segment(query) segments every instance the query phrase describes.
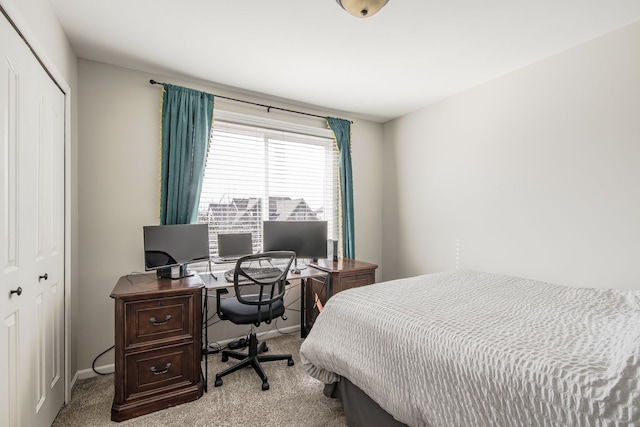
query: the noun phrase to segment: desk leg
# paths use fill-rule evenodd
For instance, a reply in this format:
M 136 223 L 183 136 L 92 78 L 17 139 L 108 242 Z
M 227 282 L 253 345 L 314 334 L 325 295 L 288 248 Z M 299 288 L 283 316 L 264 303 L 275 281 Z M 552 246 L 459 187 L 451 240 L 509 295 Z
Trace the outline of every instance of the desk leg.
M 300 334 L 301 338 L 306 338 L 307 334 L 306 322 L 305 309 L 306 308 L 305 289 L 307 283 L 306 279 L 301 279 L 300 301 L 300 312 L 301 316 L 300 327 Z
M 204 345 L 201 349 L 201 358 L 204 357 L 205 361 L 205 368 L 202 374 L 203 380 L 204 391 L 208 393 L 208 349 L 209 345 L 208 340 L 208 291 L 205 286 L 204 293 L 204 302 L 203 306 L 204 310 L 203 322 L 200 328 L 204 327 Z M 201 334 L 202 336 L 202 329 Z

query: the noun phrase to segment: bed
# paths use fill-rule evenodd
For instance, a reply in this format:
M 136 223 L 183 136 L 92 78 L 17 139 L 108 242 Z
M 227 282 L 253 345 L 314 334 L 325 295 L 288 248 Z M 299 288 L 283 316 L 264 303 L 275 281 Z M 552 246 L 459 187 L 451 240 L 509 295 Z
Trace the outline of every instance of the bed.
M 349 425 L 474 426 L 640 426 L 640 291 L 575 288 L 502 275 L 474 271 L 457 270 L 374 284 L 337 293 L 328 301 L 300 349 L 302 364 L 308 374 L 325 383 L 325 394 L 342 397 Z

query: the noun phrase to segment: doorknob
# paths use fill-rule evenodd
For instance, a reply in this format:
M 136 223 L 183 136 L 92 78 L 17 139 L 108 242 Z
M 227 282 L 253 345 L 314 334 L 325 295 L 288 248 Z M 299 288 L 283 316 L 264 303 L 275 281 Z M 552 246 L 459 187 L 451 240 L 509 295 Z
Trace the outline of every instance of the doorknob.
M 12 290 L 10 292 L 10 296 L 15 293 L 16 294 L 19 296 L 22 294 L 22 288 L 20 287 L 16 288 L 18 289 Z
M 48 280 L 48 273 L 43 274 L 45 275 L 41 275 L 39 276 L 39 280 L 45 279 L 43 280 Z

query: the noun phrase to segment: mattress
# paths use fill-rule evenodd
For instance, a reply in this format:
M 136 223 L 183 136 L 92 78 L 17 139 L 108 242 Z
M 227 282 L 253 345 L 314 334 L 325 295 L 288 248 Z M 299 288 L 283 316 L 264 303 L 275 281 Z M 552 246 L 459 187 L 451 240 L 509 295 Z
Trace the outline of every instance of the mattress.
M 569 287 L 509 276 L 473 271 L 458 270 L 374 284 L 337 293 L 327 303 L 300 349 L 303 366 L 308 374 L 327 384 L 347 378 L 399 421 L 414 426 L 640 426 L 640 291 L 598 289 Z

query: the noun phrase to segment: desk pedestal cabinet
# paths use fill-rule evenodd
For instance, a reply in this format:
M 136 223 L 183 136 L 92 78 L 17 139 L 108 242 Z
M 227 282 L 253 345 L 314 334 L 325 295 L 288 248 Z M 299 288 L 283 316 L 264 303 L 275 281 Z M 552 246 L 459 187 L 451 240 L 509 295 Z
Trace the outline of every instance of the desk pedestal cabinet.
M 197 399 L 203 395 L 203 383 L 200 364 L 201 356 L 201 304 L 204 285 L 198 275 L 175 280 L 169 279 L 156 279 L 152 276 L 139 274 L 121 277 L 111 294 L 115 301 L 115 393 L 111 413 L 111 421 L 120 421 Z
M 305 306 L 309 308 L 306 311 L 306 331 L 311 328 L 319 312 L 315 304 L 315 295 L 317 294 L 320 301 L 324 306 L 329 297 L 343 290 L 375 283 L 375 271 L 378 266 L 367 262 L 344 258 L 340 258 L 337 262 L 325 259 L 320 260 L 310 265 L 329 274 L 329 286 L 325 286 L 322 279 L 314 278 L 308 279 L 309 281 L 307 288 Z

